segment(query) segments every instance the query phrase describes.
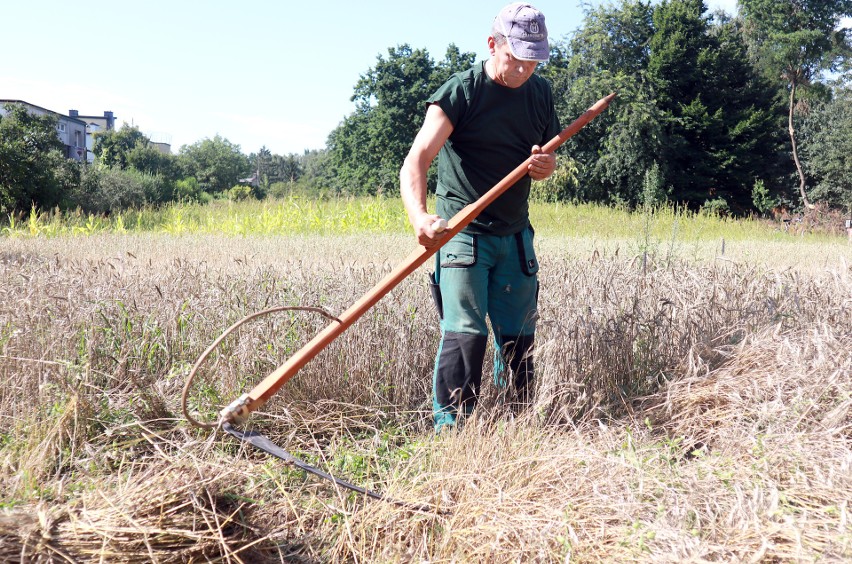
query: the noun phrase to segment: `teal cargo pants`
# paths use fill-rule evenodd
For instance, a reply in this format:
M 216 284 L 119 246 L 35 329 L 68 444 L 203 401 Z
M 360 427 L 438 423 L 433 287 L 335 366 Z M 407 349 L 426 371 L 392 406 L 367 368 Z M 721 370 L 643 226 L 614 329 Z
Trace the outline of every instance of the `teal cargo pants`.
M 439 431 L 443 426 L 455 424 L 459 415 L 467 415 L 473 410 L 479 394 L 488 334 L 487 317 L 491 324 L 495 352 L 494 371 L 494 384 L 505 389 L 508 385 L 507 374 L 513 374 L 513 391 L 521 402 L 528 401 L 533 381 L 533 363 L 529 352 L 533 344 L 537 316 L 538 264 L 533 247 L 533 229 L 529 226 L 522 232 L 509 236 L 458 234 L 441 248 L 437 255 L 433 289 L 441 316 L 441 342 L 438 349 L 433 378 L 433 410 L 435 430 Z

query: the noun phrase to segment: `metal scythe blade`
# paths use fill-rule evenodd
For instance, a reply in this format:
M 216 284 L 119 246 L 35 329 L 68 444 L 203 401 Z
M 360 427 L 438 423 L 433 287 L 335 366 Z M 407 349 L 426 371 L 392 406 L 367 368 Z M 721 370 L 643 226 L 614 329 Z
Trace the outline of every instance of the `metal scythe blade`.
M 226 422 L 222 426 L 223 430 L 234 437 L 251 445 L 277 458 L 302 470 L 332 482 L 336 485 L 374 499 L 394 504 L 413 511 L 446 513 L 446 510 L 428 505 L 412 503 L 398 500 L 356 485 L 336 477 L 323 471 L 318 468 L 307 463 L 278 446 L 261 433 L 254 431 L 242 431 L 235 429 L 230 423 Z
M 220 412 L 221 421 L 235 424 L 242 423 L 252 411 L 256 410 L 268 401 L 270 397 L 306 364 L 403 280 L 437 252 L 439 245 L 431 248 L 419 247 L 361 298 L 285 362 L 251 390 L 233 402 Z M 465 227 L 510 187 L 527 174 L 532 155 L 476 201 L 465 207 L 448 222 L 447 234 L 442 241 L 447 242 Z M 542 153 L 551 153 L 606 109 L 616 94 L 611 93 L 594 104 L 542 148 Z

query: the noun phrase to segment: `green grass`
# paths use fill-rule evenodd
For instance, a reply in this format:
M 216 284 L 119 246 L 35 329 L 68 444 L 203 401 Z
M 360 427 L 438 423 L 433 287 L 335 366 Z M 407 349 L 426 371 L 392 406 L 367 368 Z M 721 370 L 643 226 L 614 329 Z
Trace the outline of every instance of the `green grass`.
M 786 235 L 779 226 L 765 221 L 750 219 L 739 219 L 696 213 L 670 206 L 633 211 L 594 204 L 555 204 L 533 203 L 531 207 L 531 220 L 537 231 L 549 235 L 561 235 L 571 237 L 590 237 L 602 239 L 628 239 L 646 235 L 650 238 L 661 240 L 674 238 L 682 240 L 717 239 L 724 237 L 730 240 L 774 240 Z
M 79 212 L 40 211 L 33 209 L 28 215 L 8 216 L 0 232 L 7 237 L 29 237 L 84 236 L 99 233 L 143 233 L 253 235 L 286 235 L 297 234 L 340 235 L 369 232 L 376 233 L 403 233 L 410 230 L 401 200 L 397 198 L 369 197 L 315 200 L 299 196 L 278 200 L 233 202 L 220 200 L 209 204 L 175 204 L 163 207 L 129 210 L 107 216 L 86 215 Z M 587 237 L 606 239 L 630 239 L 641 238 L 663 240 L 677 239 L 682 241 L 726 239 L 730 241 L 758 240 L 769 241 L 790 238 L 777 223 L 749 219 L 734 219 L 694 213 L 671 206 L 636 212 L 593 204 L 554 204 L 532 202 L 530 211 L 532 222 L 539 233 L 550 236 Z M 806 232 L 802 237 L 818 240 L 826 237 Z
M 281 200 L 249 201 L 240 202 L 218 201 L 208 204 L 175 204 L 159 208 L 146 208 L 125 211 L 107 216 L 86 215 L 79 212 L 39 211 L 33 209 L 27 216 L 9 216 L 1 232 L 8 237 L 88 235 L 99 233 L 155 232 L 179 235 L 188 234 L 262 235 L 303 234 L 333 235 L 366 232 L 400 232 L 407 229 L 407 221 L 401 200 L 375 197 L 325 200 L 313 200 L 297 196 Z

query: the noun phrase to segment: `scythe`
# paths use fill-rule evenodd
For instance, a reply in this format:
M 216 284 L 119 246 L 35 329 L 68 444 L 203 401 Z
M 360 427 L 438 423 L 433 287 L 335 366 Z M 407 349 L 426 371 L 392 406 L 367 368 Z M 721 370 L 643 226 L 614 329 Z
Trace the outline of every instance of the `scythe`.
M 209 347 L 196 362 L 187 379 L 182 396 L 182 408 L 184 415 L 191 424 L 204 428 L 221 428 L 228 433 L 255 446 L 268 453 L 311 473 L 330 480 L 339 485 L 378 499 L 389 501 L 415 509 L 424 509 L 425 506 L 400 502 L 343 481 L 301 461 L 274 444 L 260 433 L 239 431 L 233 426 L 244 423 L 250 414 L 262 406 L 291 378 L 314 357 L 348 328 L 382 298 L 438 251 L 440 245 L 431 248 L 419 247 L 363 296 L 338 317 L 334 317 L 317 308 L 275 308 L 254 314 L 233 325 Z M 243 323 L 264 314 L 287 309 L 305 309 L 321 312 L 332 320 L 330 324 L 303 347 L 252 389 L 221 410 L 219 422 L 213 423 L 199 422 L 188 413 L 187 398 L 195 373 L 206 358 L 224 337 Z M 449 220 L 443 242 L 447 242 L 469 224 L 504 192 L 527 174 L 532 156 L 518 166 L 504 178 L 476 201 L 466 206 Z M 541 148 L 543 153 L 551 153 L 606 109 L 616 94 L 612 93 L 598 101 Z

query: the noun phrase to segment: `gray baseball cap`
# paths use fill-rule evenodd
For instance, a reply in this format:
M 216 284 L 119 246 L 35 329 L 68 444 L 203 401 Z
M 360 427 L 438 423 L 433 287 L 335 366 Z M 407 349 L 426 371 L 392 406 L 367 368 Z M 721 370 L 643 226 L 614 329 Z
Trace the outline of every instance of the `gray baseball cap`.
M 507 38 L 512 54 L 516 59 L 531 61 L 548 61 L 550 52 L 544 15 L 537 9 L 528 3 L 516 2 L 509 5 L 500 10 L 494 21 L 493 30 L 503 35 Z

